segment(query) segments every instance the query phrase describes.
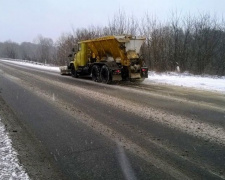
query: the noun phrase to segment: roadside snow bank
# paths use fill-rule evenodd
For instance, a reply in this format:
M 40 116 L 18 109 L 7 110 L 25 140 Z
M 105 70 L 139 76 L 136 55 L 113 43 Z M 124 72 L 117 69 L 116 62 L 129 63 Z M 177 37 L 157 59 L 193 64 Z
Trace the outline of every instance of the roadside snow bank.
M 205 75 L 203 76 L 194 75 L 187 73 L 180 73 L 170 72 L 162 73 L 158 73 L 151 71 L 149 71 L 149 74 L 148 79 L 147 79 L 142 83 L 146 84 L 150 84 L 153 83 L 157 84 L 159 83 L 163 84 L 167 84 L 171 85 L 189 87 L 199 89 L 211 90 L 225 93 L 225 76 L 221 77 Z
M 15 151 L 12 146 L 11 141 L 8 136 L 5 129 L 3 124 L 2 123 L 0 118 L 0 178 L 1 180 L 5 179 L 10 180 L 18 179 L 23 180 L 29 180 L 29 178 L 26 172 L 24 171 L 22 166 L 21 165 L 20 166 L 17 158 L 17 154 Z
M 225 93 L 225 76 L 221 77 L 213 76 L 206 75 L 202 76 L 193 75 L 189 73 L 179 73 L 171 72 L 161 73 L 157 73 L 153 71 L 149 71 L 149 75 L 147 79 L 142 83 L 147 84 L 165 84 L 177 86 L 189 87 L 197 89 L 213 91 L 216 91 L 220 92 Z M 21 65 L 49 71 L 60 72 L 59 67 L 54 67 L 47 65 L 42 64 L 42 65 L 39 64 L 35 64 L 36 62 L 31 63 L 31 62 L 21 60 L 15 61 L 17 60 L 10 60 L 0 59 L 2 61 L 8 62 Z
M 47 70 L 49 71 L 60 72 L 59 67 L 56 67 L 52 66 L 45 64 L 47 65 L 43 64 L 39 64 L 36 62 L 30 63 L 32 62 L 21 61 L 9 60 L 1 59 L 1 61 L 8 62 L 24 66 L 31 67 L 39 69 Z

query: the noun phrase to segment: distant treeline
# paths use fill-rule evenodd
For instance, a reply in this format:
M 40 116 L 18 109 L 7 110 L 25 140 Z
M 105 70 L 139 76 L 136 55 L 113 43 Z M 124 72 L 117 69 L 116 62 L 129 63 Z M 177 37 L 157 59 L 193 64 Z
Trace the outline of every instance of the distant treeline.
M 142 47 L 141 54 L 150 70 L 161 71 L 174 71 L 177 65 L 179 65 L 181 71 L 188 71 L 195 74 L 225 75 L 225 23 L 222 19 L 218 19 L 207 14 L 199 15 L 198 17 L 188 16 L 180 16 L 176 13 L 172 13 L 171 18 L 165 22 L 161 22 L 154 17 L 147 15 L 140 20 L 138 20 L 132 16 L 128 16 L 120 10 L 108 23 L 106 27 L 90 26 L 89 28 L 73 29 L 71 33 L 66 33 L 61 35 L 56 42 L 49 38 L 39 35 L 33 43 L 28 42 L 24 42 L 20 44 L 10 41 L 0 43 L 0 57 L 24 59 L 29 60 L 58 65 L 64 65 L 68 63 L 68 55 L 76 44 L 79 41 L 107 35 L 115 35 L 130 34 L 136 36 L 146 36 L 146 41 Z

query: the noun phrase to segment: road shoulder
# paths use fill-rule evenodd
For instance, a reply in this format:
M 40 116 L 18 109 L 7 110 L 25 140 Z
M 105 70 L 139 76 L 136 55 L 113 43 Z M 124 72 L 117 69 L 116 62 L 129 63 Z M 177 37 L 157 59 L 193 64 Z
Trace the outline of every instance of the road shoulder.
M 47 151 L 38 140 L 25 124 L 19 120 L 11 109 L 7 105 L 0 95 L 0 114 L 3 125 L 4 124 L 9 136 L 12 141 L 13 148 L 17 151 L 18 155 L 19 163 L 21 163 L 31 179 L 47 179 L 51 180 L 56 179 L 65 179 L 62 174 L 55 165 L 54 161 L 51 157 L 47 152 Z

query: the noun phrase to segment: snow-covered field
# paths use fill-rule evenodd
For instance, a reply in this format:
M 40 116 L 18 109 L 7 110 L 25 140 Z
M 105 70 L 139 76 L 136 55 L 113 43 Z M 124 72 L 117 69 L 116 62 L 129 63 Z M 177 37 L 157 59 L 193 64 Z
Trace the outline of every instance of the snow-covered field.
M 15 150 L 12 147 L 11 141 L 8 136 L 5 129 L 3 124 L 2 123 L 0 118 L 0 180 L 14 180 L 18 179 L 23 180 L 27 180 L 30 178 L 19 163 L 17 158 L 17 154 Z
M 215 91 L 225 93 L 225 76 L 221 77 L 213 76 L 206 75 L 202 76 L 193 75 L 188 73 L 181 73 L 169 72 L 163 73 L 149 72 L 148 80 L 147 78 L 143 83 L 147 84 L 152 83 L 164 84 L 168 84 L 176 86 L 180 86 L 187 87 L 204 90 Z
M 212 91 L 216 91 L 220 92 L 225 93 L 225 76 L 221 77 L 203 75 L 205 76 L 198 76 L 187 73 L 177 73 L 173 72 L 161 73 L 157 73 L 149 70 L 149 74 L 148 79 L 147 79 L 142 83 L 147 84 L 167 84 L 177 86 L 188 87 L 196 89 L 207 90 Z M 2 61 L 7 61 L 13 63 L 21 65 L 50 71 L 59 72 L 59 67 L 55 67 L 42 65 L 34 64 L 27 62 L 12 61 L 8 60 L 4 60 Z

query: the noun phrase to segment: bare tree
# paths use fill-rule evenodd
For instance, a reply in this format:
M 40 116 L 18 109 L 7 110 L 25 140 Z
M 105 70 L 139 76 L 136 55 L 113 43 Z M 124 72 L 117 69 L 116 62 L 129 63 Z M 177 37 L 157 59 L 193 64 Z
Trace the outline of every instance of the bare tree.
M 69 62 L 68 55 L 71 54 L 72 47 L 73 48 L 74 48 L 77 41 L 76 40 L 73 35 L 69 34 L 62 34 L 56 42 L 57 50 L 57 64 L 62 65 L 67 65 Z
M 132 35 L 134 36 L 138 34 L 139 24 L 137 20 L 133 15 L 129 17 L 123 10 L 119 10 L 118 12 L 114 14 L 114 16 L 110 21 L 109 19 L 108 25 L 109 31 L 111 35 L 120 35 L 127 34 Z
M 18 58 L 18 49 L 19 45 L 17 43 L 13 42 L 10 40 L 7 41 L 2 44 L 4 45 L 3 49 L 3 53 L 5 57 L 14 59 L 17 58 Z
M 53 44 L 53 40 L 50 38 L 46 38 L 41 35 L 39 35 L 36 40 L 36 41 L 38 45 L 38 61 L 44 63 L 48 62 L 49 64 L 52 60 L 52 52 L 54 47 Z
M 33 43 L 28 42 L 24 42 L 20 44 L 19 52 L 20 56 L 20 58 L 27 60 L 37 61 L 38 60 L 34 57 L 36 57 L 36 53 L 38 49 L 38 45 Z
M 155 60 L 153 56 L 154 56 L 152 49 L 153 48 L 155 49 L 157 47 L 153 47 L 153 40 L 155 39 L 153 32 L 157 27 L 157 18 L 155 17 L 150 17 L 149 14 L 146 14 L 144 18 L 142 19 L 141 26 L 140 25 L 139 30 L 140 34 L 145 36 L 146 37 L 146 41 L 144 45 L 142 47 L 142 53 L 144 57 L 146 64 L 146 65 L 152 69 L 155 69 Z

